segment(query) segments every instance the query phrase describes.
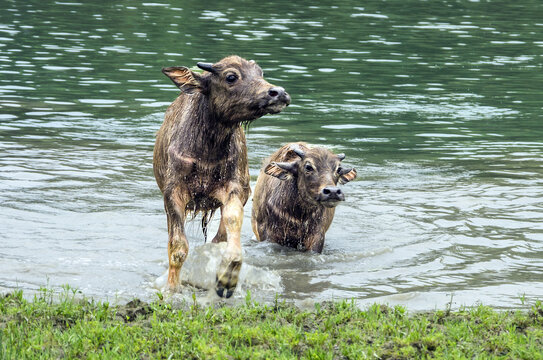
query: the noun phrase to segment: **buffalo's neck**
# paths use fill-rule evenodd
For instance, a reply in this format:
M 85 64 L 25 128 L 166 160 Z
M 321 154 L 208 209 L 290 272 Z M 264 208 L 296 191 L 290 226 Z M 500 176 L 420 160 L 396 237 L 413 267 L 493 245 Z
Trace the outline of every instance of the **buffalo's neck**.
M 322 246 L 324 238 L 324 232 L 322 228 L 322 224 L 325 216 L 325 208 L 321 206 L 309 202 L 303 198 L 298 190 L 298 186 L 295 179 L 288 179 L 281 182 L 279 186 L 273 190 L 274 196 L 268 203 L 274 205 L 266 207 L 270 212 L 268 216 L 268 221 L 272 224 L 270 230 L 270 237 L 280 244 L 304 250 L 322 251 Z
M 199 94 L 194 94 L 188 101 L 188 111 L 180 114 L 182 122 L 175 137 L 176 146 L 179 147 L 180 153 L 206 162 L 213 161 L 217 161 L 237 155 L 239 144 L 234 141 L 236 133 L 242 130 L 240 124 L 234 123 L 230 123 L 220 118 L 212 108 L 206 96 Z

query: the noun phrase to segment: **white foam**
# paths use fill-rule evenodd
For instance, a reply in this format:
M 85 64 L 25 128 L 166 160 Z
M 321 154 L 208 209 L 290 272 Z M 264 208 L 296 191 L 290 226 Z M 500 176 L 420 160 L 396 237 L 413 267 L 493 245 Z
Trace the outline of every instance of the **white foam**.
M 215 287 L 216 273 L 221 260 L 222 254 L 226 247 L 226 242 L 218 244 L 208 243 L 197 247 L 191 250 L 180 272 L 180 293 L 186 292 L 184 288 L 191 288 L 190 294 L 196 289 L 209 290 L 209 296 L 213 297 Z M 249 265 L 244 257 L 244 262 L 241 268 L 238 284 L 236 291 L 237 297 L 244 296 L 249 291 L 255 295 L 262 291 L 267 292 L 280 293 L 282 290 L 281 279 L 276 271 L 250 264 Z M 165 292 L 168 273 L 167 268 L 163 274 L 153 281 L 152 287 L 157 290 Z M 215 294 L 214 298 L 218 298 Z

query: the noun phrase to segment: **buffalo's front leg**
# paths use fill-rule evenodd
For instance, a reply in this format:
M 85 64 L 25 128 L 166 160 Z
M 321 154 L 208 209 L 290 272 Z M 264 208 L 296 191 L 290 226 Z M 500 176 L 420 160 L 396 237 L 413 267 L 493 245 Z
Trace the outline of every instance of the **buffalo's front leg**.
M 167 286 L 170 290 L 174 290 L 177 286 L 179 281 L 179 272 L 188 254 L 188 242 L 184 230 L 185 212 L 185 208 L 188 200 L 187 197 L 181 189 L 177 188 L 171 192 L 164 195 L 165 209 L 167 214 L 168 226 L 168 253 L 169 265 Z
M 226 249 L 222 256 L 221 262 L 217 273 L 216 282 L 216 291 L 219 296 L 228 298 L 231 297 L 237 285 L 240 270 L 242 263 L 241 240 L 241 230 L 243 219 L 243 203 L 239 197 L 231 193 L 228 197 L 228 199 L 221 208 L 221 224 L 224 224 L 227 244 Z
M 223 217 L 221 216 L 219 228 L 216 235 L 215 236 L 212 241 L 212 243 L 218 243 L 222 242 L 227 241 L 227 235 Z M 222 212 L 222 207 L 221 209 L 221 214 Z
M 318 253 L 321 253 L 323 249 L 325 237 L 323 233 L 319 231 L 311 235 L 305 240 L 304 245 L 305 249 L 308 250 Z

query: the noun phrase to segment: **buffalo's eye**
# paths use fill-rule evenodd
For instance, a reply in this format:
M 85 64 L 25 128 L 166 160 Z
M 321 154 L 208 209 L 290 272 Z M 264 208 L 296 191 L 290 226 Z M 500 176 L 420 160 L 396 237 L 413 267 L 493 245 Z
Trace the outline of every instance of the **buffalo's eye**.
M 230 74 L 226 76 L 226 80 L 229 84 L 233 84 L 238 78 L 235 74 Z
M 310 164 L 306 164 L 305 167 L 305 171 L 308 172 L 312 172 L 314 169 Z

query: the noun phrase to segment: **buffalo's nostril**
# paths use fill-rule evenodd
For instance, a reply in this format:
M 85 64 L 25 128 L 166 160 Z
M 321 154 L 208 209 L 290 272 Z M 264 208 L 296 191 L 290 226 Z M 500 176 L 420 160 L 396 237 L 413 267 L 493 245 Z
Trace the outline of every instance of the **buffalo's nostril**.
M 268 90 L 268 94 L 269 96 L 274 98 L 283 96 L 285 93 L 284 89 L 281 87 L 273 87 Z
M 343 201 L 344 200 L 344 196 L 341 190 L 336 186 L 326 186 L 321 190 L 319 195 L 318 197 L 318 201 L 320 201 L 327 207 L 332 207 L 336 205 L 339 201 Z
M 324 188 L 321 190 L 322 196 L 323 194 L 326 198 L 333 197 L 342 197 L 342 191 L 338 188 L 340 187 L 329 186 Z

